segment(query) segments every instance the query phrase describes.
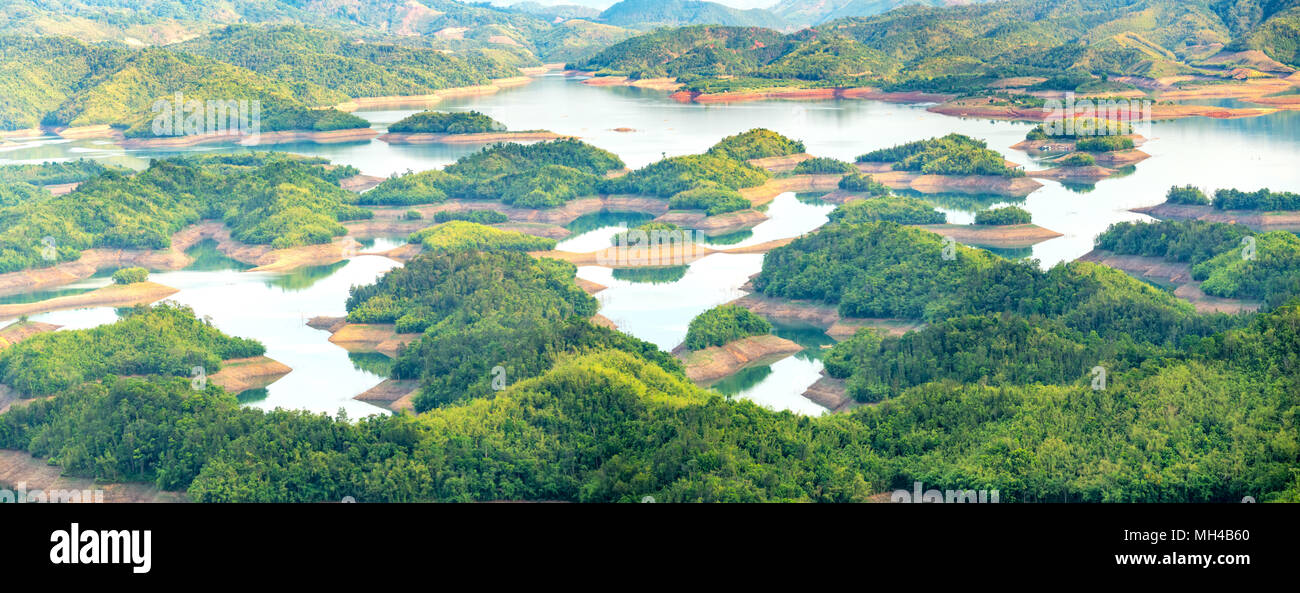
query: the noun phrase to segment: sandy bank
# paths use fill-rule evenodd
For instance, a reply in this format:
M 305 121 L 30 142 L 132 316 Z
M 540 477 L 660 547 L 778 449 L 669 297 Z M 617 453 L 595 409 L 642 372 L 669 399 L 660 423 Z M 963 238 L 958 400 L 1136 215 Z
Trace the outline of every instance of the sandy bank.
M 654 222 L 659 222 L 675 224 L 682 227 L 699 231 L 706 235 L 713 236 L 723 235 L 752 228 L 769 219 L 766 214 L 752 209 L 748 209 L 709 216 L 702 210 L 672 210 L 654 219 Z
M 107 124 L 94 125 L 63 127 L 55 127 L 47 128 L 47 131 L 65 139 L 89 139 L 102 138 L 118 140 L 123 138 L 122 132 Z
M 848 396 L 845 380 L 837 379 L 824 375 L 801 395 L 835 413 L 846 412 L 860 405 Z
M 1062 234 L 1033 224 L 1007 225 L 967 225 L 943 224 L 941 225 L 912 225 L 912 226 L 944 236 L 963 244 L 1005 248 L 1028 247 L 1047 240 L 1063 236 Z
M 149 138 L 132 138 L 121 140 L 121 147 L 128 149 L 157 148 L 180 148 L 216 144 L 237 144 L 243 146 L 263 146 L 296 142 L 309 142 L 321 144 L 329 144 L 347 142 L 366 141 L 378 135 L 377 131 L 368 127 L 326 131 L 295 130 L 273 131 L 250 135 L 226 133 L 215 133 Z
M 419 380 L 404 380 L 386 379 L 374 387 L 354 397 L 356 399 L 384 407 L 394 411 L 414 411 L 412 400 L 414 395 L 418 393 L 420 385 Z
M 14 322 L 0 329 L 0 350 L 38 334 L 57 330 L 62 326 L 49 323 L 30 321 L 25 322 Z
M 413 133 L 388 133 L 378 136 L 379 140 L 392 144 L 491 144 L 501 142 L 517 142 L 544 141 L 565 138 L 578 138 L 574 136 L 562 135 L 547 131 L 521 131 L 514 132 L 471 133 L 459 134 Z
M 53 195 L 58 196 L 68 194 L 77 188 L 80 184 L 80 182 L 73 182 L 75 183 L 53 184 L 42 186 L 41 187 Z
M 1219 210 L 1209 205 L 1190 205 L 1163 203 L 1155 206 L 1130 209 L 1130 211 L 1144 214 L 1161 219 L 1186 220 L 1200 220 L 1204 221 L 1242 224 L 1256 231 L 1286 230 L 1295 232 L 1300 231 L 1300 211 L 1286 211 L 1268 212 L 1244 210 Z
M 287 365 L 264 356 L 223 361 L 221 369 L 208 378 L 212 383 L 232 393 L 238 393 L 251 389 L 263 388 L 282 378 L 293 370 Z
M 359 324 L 347 323 L 344 318 L 317 317 L 308 322 L 308 326 L 331 332 L 330 342 L 350 352 L 378 352 L 395 359 L 399 350 L 419 338 L 422 334 L 397 334 L 394 324 Z
M 0 485 L 15 490 L 21 484 L 29 494 L 37 489 L 45 492 L 60 491 L 71 496 L 60 500 L 68 501 L 120 503 L 171 502 L 188 502 L 188 496 L 185 492 L 160 490 L 152 485 L 141 483 L 124 483 L 108 484 L 96 483 L 94 479 L 62 476 L 62 469 L 51 465 L 45 460 L 33 457 L 25 451 L 9 450 L 0 450 Z
M 151 282 L 141 282 L 127 285 L 119 285 L 115 284 L 80 294 L 53 298 L 37 302 L 0 305 L 0 318 L 4 318 L 36 314 L 60 310 L 95 307 L 127 307 L 143 304 L 150 304 L 177 293 L 178 289 Z
M 769 180 L 762 185 L 739 190 L 742 196 L 749 200 L 753 205 L 758 206 L 768 203 L 783 193 L 791 192 L 808 193 L 836 191 L 842 175 L 796 175 L 787 177 L 776 177 Z
M 1077 166 L 1057 167 L 1045 170 L 1028 172 L 1027 176 L 1037 179 L 1045 179 L 1070 182 L 1093 183 L 1112 177 L 1118 172 L 1114 169 L 1093 165 L 1091 166 Z
M 701 385 L 707 385 L 734 374 L 744 368 L 774 362 L 792 354 L 802 351 L 803 347 L 792 341 L 770 334 L 758 336 L 752 336 L 731 342 L 723 346 L 717 346 L 695 351 L 680 351 L 678 355 L 683 361 L 687 377 L 692 381 Z
M 580 288 L 590 296 L 607 289 L 608 287 L 604 285 L 588 280 L 581 278 L 575 278 L 575 281 Z M 610 321 L 599 314 L 595 317 L 599 317 L 603 320 Z

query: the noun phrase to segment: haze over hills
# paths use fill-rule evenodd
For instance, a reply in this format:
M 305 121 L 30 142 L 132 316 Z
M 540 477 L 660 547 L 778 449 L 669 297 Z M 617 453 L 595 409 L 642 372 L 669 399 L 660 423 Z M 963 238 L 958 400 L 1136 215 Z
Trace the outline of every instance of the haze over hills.
M 603 11 L 599 17 L 603 22 L 620 26 L 646 29 L 655 27 L 706 24 L 734 26 L 755 26 L 779 29 L 790 28 L 790 23 L 769 11 L 761 9 L 736 9 L 718 3 L 695 0 L 624 0 Z

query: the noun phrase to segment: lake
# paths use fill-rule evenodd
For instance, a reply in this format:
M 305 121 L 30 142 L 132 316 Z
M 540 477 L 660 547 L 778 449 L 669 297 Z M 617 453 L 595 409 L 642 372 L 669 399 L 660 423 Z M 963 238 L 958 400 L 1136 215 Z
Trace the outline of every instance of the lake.
M 768 101 L 723 105 L 682 104 L 660 91 L 620 87 L 591 87 L 556 73 L 496 94 L 445 101 L 438 110 L 478 110 L 516 129 L 546 129 L 575 136 L 617 154 L 633 168 L 667 157 L 702 152 L 725 136 L 761 126 L 804 141 L 809 153 L 848 160 L 875 149 L 956 132 L 982 139 L 1009 159 L 1032 169 L 1044 168 L 1023 152 L 1011 149 L 1032 126 L 1024 123 L 958 118 L 929 113 L 924 106 L 862 101 Z M 152 274 L 152 280 L 181 290 L 172 299 L 192 307 L 226 332 L 263 341 L 271 356 L 296 370 L 268 388 L 242 395 L 246 404 L 263 408 L 285 407 L 332 413 L 343 407 L 351 417 L 384 411 L 351 398 L 382 380 L 383 357 L 350 355 L 327 341 L 328 333 L 306 327 L 304 321 L 318 315 L 341 315 L 349 287 L 369 283 L 397 263 L 384 257 L 361 254 L 345 262 L 282 274 L 252 273 L 200 245 L 201 258 L 188 270 Z M 1090 250 L 1095 236 L 1117 221 L 1146 219 L 1128 209 L 1161 203 L 1169 186 L 1192 184 L 1211 190 L 1224 187 L 1300 191 L 1300 112 L 1284 112 L 1264 117 L 1233 120 L 1191 119 L 1154 123 L 1150 140 L 1140 149 L 1152 155 L 1127 176 L 1102 181 L 1091 188 L 1071 188 L 1052 181 L 1017 204 L 1033 213 L 1035 224 L 1063 233 L 1062 237 L 1004 255 L 1035 257 L 1044 267 L 1075 259 Z M 744 295 L 741 286 L 761 268 L 763 255 L 714 254 L 682 267 L 651 272 L 580 267 L 577 275 L 609 287 L 596 295 L 603 313 L 624 331 L 670 350 L 683 340 L 689 320 L 706 309 Z M 750 368 L 715 385 L 722 393 L 809 415 L 825 411 L 799 395 L 820 375 L 821 346 L 832 342 L 814 328 L 777 327 L 777 334 L 806 346 L 804 352 L 769 365 Z M 375 176 L 441 167 L 481 147 L 441 145 L 392 145 L 373 140 L 335 145 L 299 144 L 277 145 L 273 149 L 324 157 Z M 0 164 L 93 158 L 137 168 L 178 151 L 124 150 L 107 141 L 43 138 L 0 149 Z M 716 240 L 719 247 L 743 246 L 803 234 L 825 223 L 831 205 L 785 193 L 765 207 L 769 219 L 747 233 Z M 587 251 L 606 246 L 614 233 L 645 220 L 644 214 L 606 213 L 575 220 L 561 250 Z M 79 328 L 112 322 L 118 315 L 111 307 L 40 314 L 33 319 Z M 954 223 L 970 223 L 975 209 L 1009 203 L 1002 198 L 942 197 L 934 199 Z M 70 294 L 108 284 L 107 273 L 39 295 L 14 295 L 9 302 Z M 418 110 L 357 111 L 379 130 Z M 382 251 L 401 242 L 403 237 L 385 237 L 367 251 Z M 245 147 L 204 147 L 183 152 L 243 152 Z

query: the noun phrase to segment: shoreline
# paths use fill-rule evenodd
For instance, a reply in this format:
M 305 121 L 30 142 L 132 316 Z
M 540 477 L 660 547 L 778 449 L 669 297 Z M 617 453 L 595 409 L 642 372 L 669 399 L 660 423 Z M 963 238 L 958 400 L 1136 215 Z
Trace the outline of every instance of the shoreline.
M 17 317 L 70 309 L 101 307 L 129 307 L 141 304 L 151 304 L 179 292 L 178 289 L 146 281 L 127 285 L 112 284 L 81 294 L 58 297 L 29 303 L 20 303 L 0 305 L 0 318 Z
M 821 329 L 829 336 L 837 340 L 841 340 L 853 336 L 859 328 L 870 327 L 883 331 L 886 335 L 899 336 L 923 326 L 924 322 L 917 320 L 874 318 L 846 318 L 839 315 L 837 306 L 799 300 L 770 297 L 755 292 L 727 303 L 743 307 L 754 313 L 774 322 L 796 325 L 808 325 Z
M 277 381 L 290 373 L 293 369 L 282 363 L 266 356 L 245 358 L 222 361 L 222 369 L 208 377 L 211 382 L 231 393 L 237 394 L 250 389 L 263 388 Z
M 695 351 L 686 351 L 681 345 L 674 352 L 684 364 L 687 378 L 698 385 L 705 386 L 735 374 L 744 368 L 772 363 L 804 350 L 802 346 L 792 341 L 770 334 L 751 336 L 730 342 L 723 346 L 715 346 Z
M 1256 231 L 1265 232 L 1279 230 L 1300 232 L 1300 211 L 1217 210 L 1211 205 L 1199 205 L 1171 204 L 1167 202 L 1153 206 L 1130 209 L 1130 212 L 1145 214 L 1157 219 L 1192 220 L 1241 224 Z
M 1253 312 L 1262 309 L 1262 302 L 1211 296 L 1200 290 L 1201 282 L 1193 280 L 1190 273 L 1191 265 L 1184 262 L 1170 262 L 1161 257 L 1130 255 L 1119 255 L 1108 251 L 1093 249 L 1076 260 L 1094 263 L 1120 270 L 1138 279 L 1174 288 L 1173 295 L 1193 305 L 1198 313 L 1228 313 Z
M 29 493 L 39 490 L 45 492 L 60 491 L 73 497 L 68 502 L 92 503 L 101 501 L 107 503 L 166 503 L 189 502 L 187 492 L 160 490 L 151 484 L 136 482 L 102 483 L 90 478 L 64 476 L 61 466 L 50 465 L 48 460 L 35 457 L 23 450 L 4 449 L 0 452 L 0 485 L 14 490 L 20 483 Z

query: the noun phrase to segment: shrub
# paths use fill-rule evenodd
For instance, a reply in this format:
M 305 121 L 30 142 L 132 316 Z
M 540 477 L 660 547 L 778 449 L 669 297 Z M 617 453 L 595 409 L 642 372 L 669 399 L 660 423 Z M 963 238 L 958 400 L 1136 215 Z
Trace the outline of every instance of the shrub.
M 695 209 L 704 210 L 709 216 L 752 208 L 752 203 L 734 190 L 722 187 L 712 187 L 702 186 L 680 192 L 672 196 L 669 202 L 670 209 Z
M 975 220 L 975 224 L 980 225 L 1009 225 L 1026 224 L 1030 223 L 1032 218 L 1029 212 L 1018 207 L 1012 206 L 1008 206 L 1000 208 L 980 211 L 976 213 Z
M 852 164 L 835 159 L 823 157 L 816 157 L 798 163 L 792 172 L 795 174 L 846 174 L 855 173 L 857 170 Z
M 1175 186 L 1170 188 L 1167 194 L 1167 202 L 1175 204 L 1204 205 L 1210 204 L 1210 200 L 1206 196 L 1200 189 L 1189 184 L 1181 187 Z
M 120 269 L 112 274 L 112 279 L 115 284 L 122 285 L 126 285 L 143 282 L 147 280 L 149 275 L 147 270 L 142 267 L 129 267 Z
M 839 188 L 847 191 L 868 193 L 874 195 L 886 195 L 891 192 L 890 188 L 882 183 L 876 182 L 871 175 L 860 173 L 853 173 L 842 178 L 839 182 Z

